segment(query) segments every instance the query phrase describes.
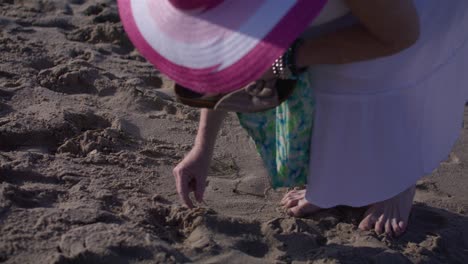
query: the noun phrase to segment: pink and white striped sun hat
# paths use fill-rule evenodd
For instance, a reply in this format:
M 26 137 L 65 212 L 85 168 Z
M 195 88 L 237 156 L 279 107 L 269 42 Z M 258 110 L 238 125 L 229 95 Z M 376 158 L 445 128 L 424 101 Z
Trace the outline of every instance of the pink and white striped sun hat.
M 125 30 L 136 47 L 156 68 L 179 84 L 199 93 L 226 93 L 236 90 L 261 77 L 276 59 L 281 56 L 292 43 L 308 26 L 320 12 L 328 0 L 118 0 L 119 10 Z

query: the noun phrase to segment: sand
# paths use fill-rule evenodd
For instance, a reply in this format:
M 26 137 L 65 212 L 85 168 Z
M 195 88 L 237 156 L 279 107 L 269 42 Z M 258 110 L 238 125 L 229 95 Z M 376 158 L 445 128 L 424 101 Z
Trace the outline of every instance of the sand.
M 277 205 L 286 189 L 271 190 L 264 170 L 255 149 L 233 115 L 229 117 L 220 134 L 206 192 L 206 203 L 193 211 L 180 206 L 174 186 L 172 169 L 190 148 L 196 134 L 198 111 L 176 103 L 170 91 L 171 81 L 159 73 L 136 52 L 123 32 L 114 0 L 0 0 L 0 262 L 11 263 L 330 263 L 468 263 L 468 126 L 461 130 L 461 137 L 449 158 L 431 175 L 422 179 L 417 186 L 416 200 L 408 232 L 399 239 L 392 239 L 356 229 L 363 210 L 343 207 L 325 211 L 306 219 L 291 218 Z M 468 109 L 465 118 L 468 122 Z

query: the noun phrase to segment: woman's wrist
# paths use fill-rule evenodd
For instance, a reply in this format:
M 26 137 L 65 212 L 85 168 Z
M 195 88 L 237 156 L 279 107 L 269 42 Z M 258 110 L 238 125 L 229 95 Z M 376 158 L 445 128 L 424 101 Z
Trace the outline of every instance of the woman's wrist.
M 226 115 L 226 112 L 217 111 L 206 109 L 202 109 L 200 115 L 200 121 L 196 138 L 195 137 L 194 147 L 201 151 L 210 154 L 212 153 L 216 142 L 217 135 L 221 127 L 223 121 Z
M 302 44 L 299 47 L 298 46 L 294 55 L 295 57 L 295 61 L 296 67 L 300 68 L 301 69 L 306 68 L 311 65 L 307 63 L 305 59 L 306 57 L 307 59 L 307 47 L 309 40 L 304 40 Z
M 306 68 L 307 67 L 302 67 L 297 63 L 298 53 L 299 49 L 303 46 L 304 42 L 304 39 L 298 38 L 293 44 L 289 50 L 288 51 L 287 56 L 287 60 L 288 66 L 290 69 L 294 77 L 297 78 Z
M 194 142 L 194 148 L 197 148 L 204 151 L 209 151 L 213 150 L 215 145 L 215 141 L 213 138 L 209 138 L 205 136 L 200 136 L 202 137 L 197 137 Z

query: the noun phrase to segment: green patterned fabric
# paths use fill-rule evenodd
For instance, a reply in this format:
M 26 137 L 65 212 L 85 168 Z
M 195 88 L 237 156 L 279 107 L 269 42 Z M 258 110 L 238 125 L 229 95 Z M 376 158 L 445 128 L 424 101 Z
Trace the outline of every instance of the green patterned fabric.
M 272 188 L 297 186 L 306 184 L 308 173 L 310 150 L 310 143 L 313 124 L 315 104 L 315 100 L 313 92 L 309 83 L 308 75 L 306 73 L 301 75 L 291 96 L 278 107 L 264 112 L 254 113 L 237 113 L 240 122 L 242 126 L 254 140 L 257 150 L 262 158 L 271 178 Z

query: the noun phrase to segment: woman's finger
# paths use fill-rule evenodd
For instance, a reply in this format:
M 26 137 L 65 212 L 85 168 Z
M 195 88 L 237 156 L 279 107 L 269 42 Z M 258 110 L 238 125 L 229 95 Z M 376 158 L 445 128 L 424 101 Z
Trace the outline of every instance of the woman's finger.
M 191 208 L 195 207 L 194 206 L 189 196 L 189 184 L 188 177 L 184 177 L 183 172 L 175 168 L 174 172 L 174 176 L 176 180 L 176 188 L 179 195 L 179 196 L 187 207 Z

